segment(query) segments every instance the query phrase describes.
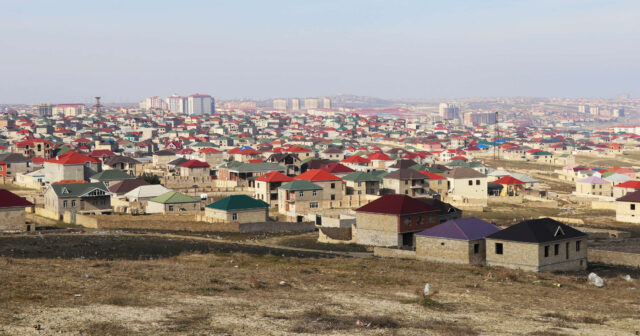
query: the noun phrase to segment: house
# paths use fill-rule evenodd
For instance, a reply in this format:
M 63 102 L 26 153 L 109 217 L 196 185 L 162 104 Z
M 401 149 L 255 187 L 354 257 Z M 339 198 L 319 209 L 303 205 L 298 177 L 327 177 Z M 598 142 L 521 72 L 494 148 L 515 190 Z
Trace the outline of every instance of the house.
M 628 181 L 618 184 L 613 187 L 613 197 L 615 198 L 619 198 L 626 195 L 627 194 L 635 191 L 640 190 L 640 181 L 632 180 L 633 181 Z
M 307 180 L 294 180 L 280 186 L 278 189 L 278 212 L 290 217 L 294 217 L 314 212 L 319 209 L 322 201 L 326 199 L 323 187 Z
M 511 176 L 504 176 L 492 183 L 498 184 L 502 186 L 501 192 L 497 196 L 502 196 L 504 197 L 509 196 L 519 196 L 523 194 L 524 190 L 524 182 L 521 181 Z
M 101 171 L 102 163 L 99 159 L 87 156 L 83 154 L 71 151 L 69 151 L 44 162 L 45 181 L 50 183 L 65 180 L 87 180 L 92 176 Z
M 133 176 L 137 176 L 142 167 L 142 163 L 139 161 L 133 158 L 125 156 L 115 156 L 105 159 L 103 162 L 102 168 L 106 170 L 111 169 L 115 169 L 122 170 Z
M 111 184 L 108 188 L 112 196 L 118 197 L 123 195 L 140 186 L 147 185 L 151 185 L 146 181 L 141 179 L 135 178 L 137 179 L 127 179 L 120 182 Z
M 426 197 L 420 197 L 416 198 L 430 206 L 434 207 L 438 210 L 438 214 L 439 224 L 453 219 L 461 218 L 462 214 L 462 210 L 455 207 L 448 203 L 442 201 L 436 198 Z
M 264 161 L 267 162 L 281 165 L 287 168 L 286 174 L 290 176 L 296 175 L 296 174 L 300 173 L 301 169 L 301 160 L 297 154 L 289 153 L 273 153 Z
M 90 182 L 103 182 L 108 188 L 111 184 L 115 184 L 126 180 L 131 180 L 136 178 L 124 171 L 115 169 L 105 170 L 90 177 Z
M 178 213 L 182 214 L 199 212 L 201 208 L 200 204 L 201 200 L 199 197 L 191 197 L 175 191 L 170 191 L 150 199 L 147 204 L 145 213 L 160 213 L 165 214 Z
M 176 155 L 175 151 L 167 150 L 161 150 L 156 152 L 155 152 L 152 157 L 152 162 L 155 167 L 164 167 L 166 166 L 168 162 L 172 161 L 176 156 Z
M 305 180 L 313 183 L 322 187 L 323 191 L 324 199 L 331 201 L 342 200 L 345 190 L 344 185 L 339 177 L 320 169 L 312 169 L 304 173 L 294 177 L 294 179 L 299 180 Z
M 415 246 L 414 239 L 415 234 L 438 224 L 438 209 L 407 195 L 401 194 L 387 194 L 361 207 L 356 210 L 356 238 L 358 244 L 378 246 L 392 246 L 396 247 Z
M 16 143 L 16 148 L 18 152 L 22 154 L 26 157 L 30 159 L 34 157 L 42 157 L 46 159 L 51 158 L 53 150 L 53 143 L 47 140 L 36 138 L 30 138 L 32 139 L 23 140 Z
M 180 169 L 180 176 L 190 176 L 203 177 L 210 176 L 210 167 L 208 163 L 196 160 L 189 160 L 179 165 Z
M 15 153 L 4 153 L 0 155 L 0 176 L 8 177 L 12 178 L 18 174 L 27 172 L 29 169 L 29 159 L 21 154 Z
M 382 182 L 380 175 L 373 172 L 357 171 L 346 175 L 342 178 L 346 185 L 345 191 L 346 195 L 379 195 Z M 382 171 L 381 173 L 387 174 Z
M 0 216 L 2 216 L 2 220 L 0 222 L 0 231 L 23 231 L 27 229 L 26 225 L 25 210 L 26 207 L 33 207 L 34 204 L 19 196 L 5 189 L 0 189 Z
M 260 200 L 267 202 L 271 206 L 277 206 L 278 200 L 278 188 L 284 183 L 290 182 L 294 180 L 293 178 L 286 175 L 276 171 L 274 171 L 261 176 L 255 179 L 254 197 Z
M 442 176 L 447 177 L 447 185 L 448 189 L 447 194 L 447 198 L 462 203 L 471 203 L 479 205 L 486 206 L 488 197 L 487 180 L 487 176 L 471 168 L 464 167 L 462 168 L 456 168 L 442 173 Z
M 501 230 L 501 228 L 493 224 L 474 217 L 469 218 L 462 218 L 450 220 L 425 230 L 416 235 L 416 257 L 420 259 L 433 261 L 466 264 L 484 264 L 486 261 L 486 254 L 485 237 Z
M 636 223 L 640 223 L 640 190 L 636 190 L 638 191 L 630 192 L 623 196 L 616 199 L 616 220 L 622 222 Z
M 339 177 L 342 177 L 348 174 L 355 172 L 356 171 L 348 167 L 337 162 L 330 162 L 318 168 Z
M 417 170 L 421 173 L 427 177 L 425 188 L 425 193 L 433 195 L 442 195 L 446 193 L 448 188 L 447 183 L 447 178 L 443 176 L 427 171 Z
M 258 163 L 250 163 L 235 161 L 229 161 L 231 162 L 226 162 L 218 166 L 218 173 L 217 175 L 218 179 L 228 181 L 236 181 L 238 185 L 249 186 L 253 186 L 255 178 L 273 171 L 277 171 L 281 173 L 286 173 L 286 168 L 278 164 L 262 162 Z
M 45 208 L 62 215 L 67 211 L 83 214 L 99 214 L 111 212 L 110 193 L 107 187 L 100 181 L 95 183 L 75 183 L 51 184 L 44 193 Z
M 155 197 L 168 193 L 170 190 L 159 184 L 147 184 L 145 185 L 141 185 L 135 188 L 124 194 L 125 199 L 130 202 L 145 202 Z
M 612 195 L 613 186 L 611 182 L 605 180 L 597 176 L 594 175 L 581 180 L 576 182 L 576 193 L 581 195 L 594 196 L 604 196 L 611 197 Z
M 261 200 L 256 199 L 246 195 L 232 195 L 210 204 L 205 207 L 205 216 L 208 221 L 228 223 L 230 222 L 245 223 L 255 223 L 267 221 L 269 204 Z
M 413 196 L 421 195 L 425 193 L 425 180 L 427 180 L 427 176 L 414 169 L 402 168 L 403 169 L 398 169 L 390 173 L 383 176 L 383 182 L 382 184 L 385 191 L 389 191 L 398 194 L 403 194 Z
M 521 222 L 485 237 L 486 247 L 486 264 L 490 266 L 499 266 L 541 272 L 586 270 L 587 266 L 587 234 L 562 223 L 549 218 L 542 218 Z
M 334 147 L 330 147 L 325 150 L 319 154 L 320 159 L 332 160 L 336 160 L 338 161 L 344 159 L 345 156 L 343 150 Z

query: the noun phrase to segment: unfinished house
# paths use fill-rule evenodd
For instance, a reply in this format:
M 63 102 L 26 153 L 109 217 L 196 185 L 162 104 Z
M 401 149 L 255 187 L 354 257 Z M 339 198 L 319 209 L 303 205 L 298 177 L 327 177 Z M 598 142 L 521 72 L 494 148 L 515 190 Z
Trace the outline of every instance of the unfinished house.
M 0 222 L 0 232 L 5 231 L 24 231 L 28 228 L 26 226 L 25 207 L 34 207 L 34 204 L 8 190 L 0 189 L 0 215 L 2 219 Z

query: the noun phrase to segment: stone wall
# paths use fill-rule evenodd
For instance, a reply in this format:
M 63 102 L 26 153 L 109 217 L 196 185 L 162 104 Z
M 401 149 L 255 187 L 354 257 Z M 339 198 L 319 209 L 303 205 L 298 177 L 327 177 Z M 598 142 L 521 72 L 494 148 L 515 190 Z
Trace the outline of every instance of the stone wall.
M 355 243 L 355 238 L 351 227 L 320 227 L 319 230 L 319 234 L 318 241 L 325 243 Z
M 379 257 L 389 258 L 412 259 L 416 259 L 416 252 L 412 250 L 406 250 L 390 248 L 380 247 L 374 247 L 374 256 Z
M 633 267 L 640 268 L 640 254 L 601 250 L 593 249 L 588 249 L 588 257 L 590 262 L 595 262 L 609 264 L 628 266 Z
M 0 221 L 0 231 L 23 231 L 26 229 L 25 220 L 25 212 L 24 208 L 19 207 L 17 208 L 5 208 L 0 210 L 0 215 L 2 219 Z

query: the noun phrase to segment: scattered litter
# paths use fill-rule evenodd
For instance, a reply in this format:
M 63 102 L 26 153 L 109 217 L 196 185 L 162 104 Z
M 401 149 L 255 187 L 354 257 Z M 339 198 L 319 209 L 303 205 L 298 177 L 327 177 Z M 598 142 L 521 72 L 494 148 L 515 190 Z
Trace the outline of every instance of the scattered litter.
M 360 327 L 369 328 L 371 328 L 372 323 L 371 322 L 367 323 L 365 323 L 365 322 L 358 319 L 356 322 L 356 325 Z
M 423 292 L 423 294 L 425 297 L 430 295 L 430 287 L 428 282 L 427 282 L 424 287 Z
M 559 283 L 554 283 L 553 286 L 557 287 L 561 287 L 561 284 Z
M 622 277 L 622 278 L 627 281 L 633 281 L 632 277 L 628 274 Z
M 43 330 L 43 329 L 40 324 L 38 324 L 34 326 L 34 329 L 39 331 Z
M 237 268 L 238 268 L 238 265 L 235 265 L 232 267 Z
M 89 278 L 89 274 L 86 273 L 84 274 L 83 275 L 84 278 Z
M 280 280 L 279 285 L 282 286 L 286 285 L 286 282 L 285 281 L 281 281 Z
M 588 282 L 592 285 L 596 286 L 597 287 L 602 287 L 604 286 L 604 282 L 603 279 L 593 272 L 588 275 Z
M 79 294 L 74 294 L 74 297 L 80 297 L 83 295 Z

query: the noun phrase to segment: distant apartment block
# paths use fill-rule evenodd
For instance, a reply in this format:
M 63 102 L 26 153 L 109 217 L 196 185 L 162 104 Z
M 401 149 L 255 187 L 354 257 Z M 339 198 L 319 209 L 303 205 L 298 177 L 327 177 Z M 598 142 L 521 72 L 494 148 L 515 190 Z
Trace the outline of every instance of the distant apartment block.
M 187 100 L 185 97 L 179 96 L 175 94 L 171 96 L 166 98 L 166 102 L 167 108 L 170 112 L 175 113 L 183 114 L 186 113 L 187 109 Z
M 464 120 L 465 124 L 469 125 L 471 124 L 475 125 L 492 124 L 496 124 L 496 117 L 495 112 L 478 112 L 474 113 L 470 113 L 466 114 Z
M 444 120 L 452 120 L 459 116 L 460 110 L 458 106 L 457 108 L 454 104 L 450 103 L 441 103 L 439 106 L 439 113 L 440 117 Z
M 50 104 L 38 104 L 37 107 L 38 115 L 41 116 L 52 116 L 53 114 L 53 106 Z
M 292 98 L 294 99 L 291 99 L 291 110 L 295 111 L 299 111 L 300 109 L 300 99 L 296 98 Z
M 86 108 L 84 104 L 61 104 L 53 106 L 52 110 L 52 114 L 55 115 L 68 117 L 66 116 L 76 116 L 84 113 Z
M 323 100 L 323 108 L 327 109 L 331 109 L 332 107 L 332 103 L 330 98 L 325 97 Z
M 319 99 L 315 98 L 306 98 L 304 101 L 304 108 L 307 109 L 317 109 L 319 106 Z
M 187 114 L 192 115 L 211 115 L 214 111 L 214 99 L 210 95 L 202 94 L 193 94 L 188 97 L 187 102 Z
M 274 99 L 273 102 L 273 108 L 279 110 L 287 110 L 288 104 L 288 103 L 287 99 Z

